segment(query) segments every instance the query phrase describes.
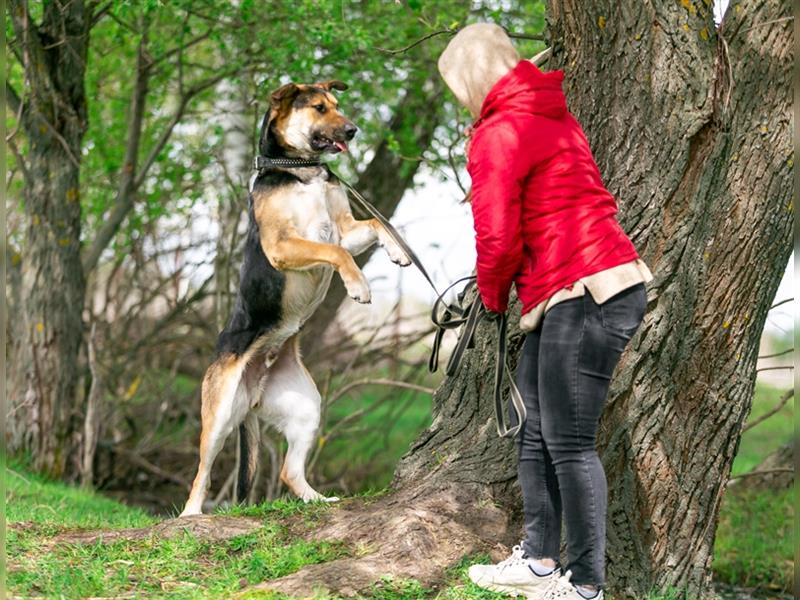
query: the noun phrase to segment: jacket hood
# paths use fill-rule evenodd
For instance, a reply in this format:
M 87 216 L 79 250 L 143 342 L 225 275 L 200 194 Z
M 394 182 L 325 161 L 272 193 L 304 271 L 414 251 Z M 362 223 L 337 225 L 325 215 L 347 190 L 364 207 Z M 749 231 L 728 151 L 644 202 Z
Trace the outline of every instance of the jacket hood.
M 562 117 L 567 111 L 566 100 L 562 89 L 563 71 L 543 72 L 528 60 L 521 60 L 514 68 L 500 79 L 492 88 L 482 104 L 479 121 L 500 110 L 521 111 L 556 119 Z

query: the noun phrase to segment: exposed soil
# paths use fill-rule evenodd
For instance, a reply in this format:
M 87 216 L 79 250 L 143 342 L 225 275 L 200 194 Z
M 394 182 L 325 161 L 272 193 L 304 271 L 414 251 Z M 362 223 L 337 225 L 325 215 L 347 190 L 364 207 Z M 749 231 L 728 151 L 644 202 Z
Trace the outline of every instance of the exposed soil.
M 51 540 L 51 544 L 77 544 L 81 543 L 110 542 L 121 540 L 136 540 L 145 538 L 151 535 L 157 535 L 163 538 L 171 537 L 188 532 L 200 539 L 211 541 L 222 541 L 257 530 L 263 525 L 260 519 L 248 517 L 241 517 L 202 515 L 170 519 L 149 527 L 123 529 L 103 531 L 104 530 L 68 532 L 57 535 Z
M 470 486 L 449 486 L 438 490 L 422 489 L 407 489 L 371 502 L 357 501 L 326 514 L 319 526 L 307 534 L 312 540 L 340 540 L 355 549 L 355 556 L 306 567 L 291 575 L 259 584 L 250 589 L 269 590 L 306 598 L 319 590 L 347 597 L 368 590 L 387 576 L 402 579 L 415 579 L 427 588 L 435 587 L 441 582 L 446 571 L 467 555 L 487 551 L 495 560 L 508 555 L 508 547 L 496 542 L 514 537 L 506 512 L 495 506 L 488 494 Z

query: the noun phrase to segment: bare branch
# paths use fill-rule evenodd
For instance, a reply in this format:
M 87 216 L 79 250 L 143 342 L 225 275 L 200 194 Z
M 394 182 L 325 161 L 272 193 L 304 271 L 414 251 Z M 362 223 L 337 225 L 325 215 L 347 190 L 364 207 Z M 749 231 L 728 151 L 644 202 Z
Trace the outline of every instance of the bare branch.
M 434 37 L 439 35 L 448 34 L 452 35 L 457 33 L 458 29 L 453 29 L 447 28 L 430 33 L 426 35 L 405 47 L 395 50 L 391 50 L 379 47 L 375 47 L 376 50 L 392 55 L 396 55 L 401 54 Z
M 742 434 L 763 422 L 772 416 L 781 411 L 781 410 L 793 396 L 795 390 L 790 389 L 781 397 L 775 407 L 774 407 L 769 411 L 755 420 L 745 425 L 742 429 Z
M 764 367 L 756 369 L 756 372 L 768 371 L 777 370 L 790 370 L 794 368 L 794 366 L 792 365 L 786 365 L 784 366 L 778 366 Z
M 793 352 L 795 348 L 791 348 L 784 351 L 772 354 L 767 355 L 757 356 L 758 360 L 773 358 L 785 355 Z
M 787 298 L 775 304 L 770 307 L 770 311 L 784 304 L 788 303 L 793 302 L 794 298 Z
M 351 390 L 355 388 L 370 385 L 375 385 L 388 386 L 412 390 L 429 394 L 433 394 L 435 389 L 420 385 L 406 382 L 381 378 L 373 379 L 364 379 L 353 381 L 339 389 L 329 402 L 331 404 L 338 400 Z
M 747 472 L 736 476 L 729 479 L 728 485 L 732 482 L 737 480 L 751 477 L 756 476 L 760 476 L 772 474 L 783 473 L 794 473 L 794 468 L 775 468 L 771 469 L 758 470 Z

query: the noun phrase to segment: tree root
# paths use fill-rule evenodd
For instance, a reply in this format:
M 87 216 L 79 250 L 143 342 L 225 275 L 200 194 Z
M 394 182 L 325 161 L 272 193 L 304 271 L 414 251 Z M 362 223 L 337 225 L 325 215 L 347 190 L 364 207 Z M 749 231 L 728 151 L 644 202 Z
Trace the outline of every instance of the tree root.
M 290 575 L 259 584 L 245 591 L 267 590 L 305 598 L 321 590 L 348 597 L 367 590 L 388 577 L 396 579 L 413 579 L 427 587 L 435 585 L 443 579 L 446 571 L 465 556 L 481 552 L 493 554 L 493 559 L 507 553 L 507 548 L 499 544 L 497 540 L 509 542 L 510 524 L 507 514 L 495 505 L 487 488 L 483 486 L 450 485 L 436 490 L 428 488 L 412 490 L 405 489 L 372 502 L 361 500 L 346 504 L 328 513 L 320 527 L 306 534 L 312 540 L 335 540 L 344 542 L 354 548 L 355 555 L 325 563 L 308 566 Z
M 177 536 L 186 532 L 191 533 L 198 538 L 210 541 L 222 541 L 257 530 L 262 526 L 262 522 L 258 518 L 202 515 L 167 520 L 150 527 L 109 530 L 69 532 L 57 535 L 50 541 L 54 544 L 81 544 L 101 542 L 106 543 L 122 540 L 138 540 L 154 535 L 164 538 Z

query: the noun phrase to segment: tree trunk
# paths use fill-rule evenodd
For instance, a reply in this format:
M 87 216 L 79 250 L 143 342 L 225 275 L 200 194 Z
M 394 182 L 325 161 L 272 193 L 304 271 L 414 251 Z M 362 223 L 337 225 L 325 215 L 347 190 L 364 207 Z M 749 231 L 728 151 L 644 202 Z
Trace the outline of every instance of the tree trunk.
M 25 72 L 27 94 L 21 99 L 12 94 L 11 108 L 21 110 L 21 121 L 28 141 L 26 170 L 30 178 L 25 187 L 26 239 L 21 258 L 21 305 L 13 326 L 13 350 L 9 392 L 8 449 L 12 452 L 30 452 L 36 468 L 56 477 L 77 473 L 80 467 L 78 445 L 80 417 L 76 408 L 76 385 L 78 377 L 78 357 L 82 336 L 82 312 L 84 297 L 84 278 L 80 257 L 80 229 L 79 166 L 82 138 L 86 129 L 86 104 L 84 85 L 90 15 L 79 0 L 67 2 L 56 1 L 45 4 L 42 22 L 36 25 L 27 11 L 27 4 L 12 0 L 10 8 L 15 32 L 20 44 Z
M 609 482 L 608 548 L 608 585 L 615 598 L 643 598 L 652 590 L 670 587 L 686 590 L 689 598 L 712 598 L 710 566 L 719 507 L 753 393 L 758 343 L 768 311 L 791 252 L 792 202 L 790 79 L 792 38 L 789 5 L 778 0 L 747 0 L 732 2 L 719 33 L 714 26 L 710 2 L 655 2 L 551 0 L 549 10 L 554 68 L 564 65 L 568 102 L 585 129 L 606 182 L 619 201 L 621 223 L 656 276 L 648 288 L 648 314 L 617 368 L 598 439 Z M 333 536 L 377 548 L 358 563 L 316 566 L 269 584 L 269 588 L 292 592 L 322 584 L 333 589 L 355 589 L 388 572 L 433 583 L 437 567 L 459 554 L 499 541 L 509 543 L 521 534 L 514 510 L 498 516 L 498 507 L 518 507 L 513 443 L 496 438 L 491 405 L 494 340 L 491 325 L 482 326 L 458 376 L 446 379 L 434 396 L 434 420 L 399 464 L 391 494 L 367 506 L 354 505 L 336 513 L 313 536 Z M 510 353 L 516 357 L 522 337 L 515 325 L 510 332 Z M 336 583 L 335 573 L 354 574 L 342 584 Z M 517 324 L 520 309 L 515 301 L 510 322 Z
M 649 288 L 648 318 L 617 371 L 598 439 L 609 479 L 609 578 L 618 594 L 640 598 L 650 587 L 688 589 L 690 597 L 701 597 L 708 589 L 718 510 L 753 394 L 758 346 L 764 323 L 791 251 L 792 206 L 791 101 L 792 28 L 789 5 L 776 0 L 732 2 L 719 31 L 714 26 L 710 4 L 659 2 L 635 10 L 617 2 L 580 3 L 562 0 L 550 4 L 554 38 L 563 40 L 554 57 L 566 67 L 570 105 L 585 127 L 609 187 L 619 198 L 623 226 L 657 276 Z
M 709 5 L 660 2 L 634 9 L 630 3 L 552 1 L 549 7 L 555 62 L 565 66 L 568 103 L 586 131 L 607 184 L 619 200 L 621 223 L 656 275 L 649 287 L 648 316 L 617 369 L 598 439 L 609 481 L 608 576 L 614 593 L 640 599 L 652 588 L 677 587 L 698 598 L 707 593 L 718 509 L 753 393 L 758 343 L 769 308 L 790 255 L 792 223 L 790 117 L 791 26 L 788 6 L 777 1 L 733 3 L 718 34 Z M 510 477 L 510 446 L 491 439 L 486 403 L 476 399 L 489 397 L 487 343 L 483 335 L 466 368 L 475 375 L 445 382 L 437 394 L 435 423 L 417 442 L 398 470 L 398 486 L 421 477 L 479 480 L 496 487 Z

